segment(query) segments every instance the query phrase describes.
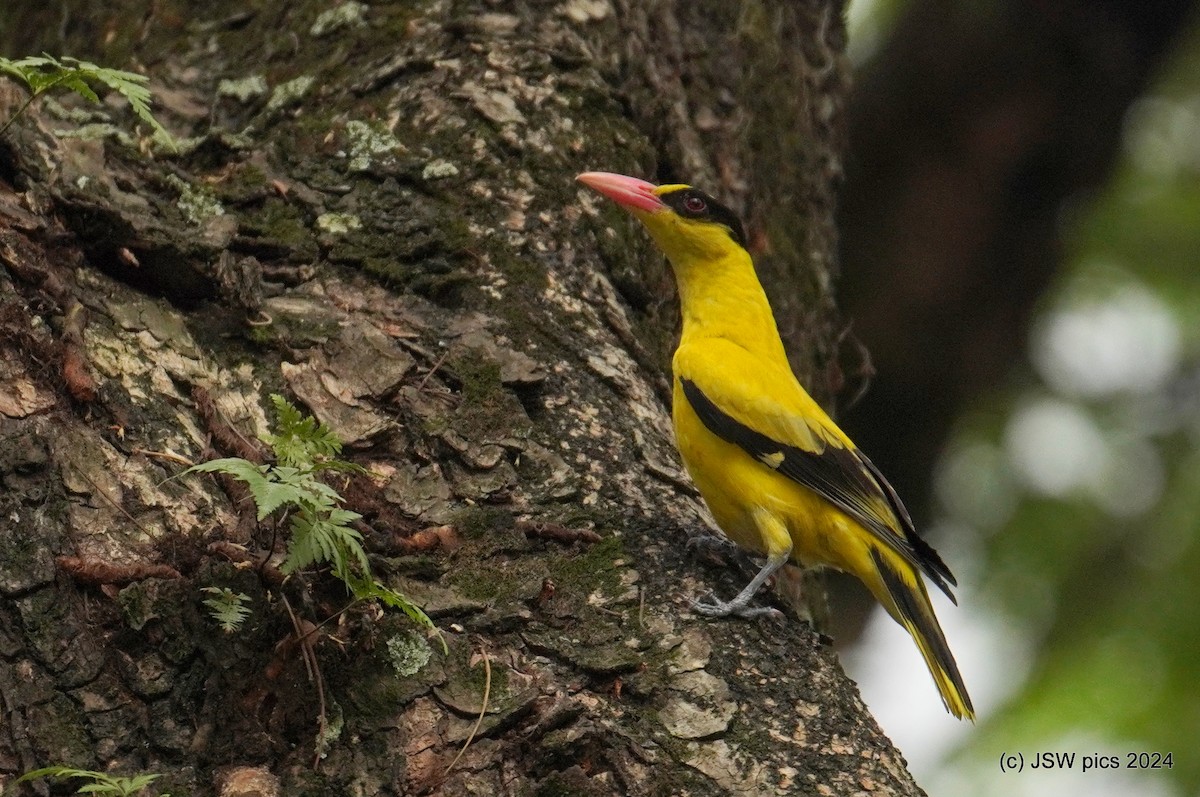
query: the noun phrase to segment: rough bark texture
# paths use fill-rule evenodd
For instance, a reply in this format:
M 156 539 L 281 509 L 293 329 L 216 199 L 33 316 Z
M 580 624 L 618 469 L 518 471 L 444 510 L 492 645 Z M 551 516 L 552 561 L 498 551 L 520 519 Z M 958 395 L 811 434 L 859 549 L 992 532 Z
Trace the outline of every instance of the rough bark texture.
M 153 77 L 160 116 L 187 139 L 176 155 L 122 135 L 130 120 L 119 102 L 98 110 L 44 102 L 0 143 L 0 652 L 0 779 L 44 764 L 164 773 L 158 785 L 175 795 L 282 794 L 920 794 L 819 637 L 804 622 L 706 622 L 689 614 L 688 599 L 711 588 L 730 595 L 742 576 L 683 550 L 706 516 L 677 466 L 667 421 L 665 368 L 673 333 L 672 291 L 661 260 L 626 218 L 573 186 L 574 173 L 588 167 L 692 180 L 748 206 L 766 279 L 779 286 L 784 327 L 804 335 L 796 363 L 820 396 L 831 394 L 836 326 L 830 295 L 841 104 L 845 94 L 840 7 L 816 2 L 567 3 L 261 4 L 112 3 L 82 11 L 49 3 L 10 3 L 5 52 L 63 52 L 114 66 L 142 65 Z M 415 645 L 407 619 L 360 605 L 341 615 L 345 592 L 325 573 L 279 583 L 259 562 L 277 541 L 270 523 L 258 524 L 237 485 L 178 474 L 186 462 L 222 456 L 260 457 L 267 392 L 288 393 L 334 429 L 370 474 L 339 482 L 389 583 L 419 600 L 443 629 L 449 647 L 412 675 L 399 675 L 397 651 Z M 239 634 L 222 634 L 201 605 L 201 586 L 229 587 L 252 597 L 253 617 Z M 304 624 L 328 621 L 313 638 L 324 690 L 307 675 L 284 597 Z M 485 716 L 465 755 L 446 773 L 483 707 L 485 655 L 490 674 Z M 52 135 L 114 117 L 119 126 Z M 20 98 L 5 85 L 1 118 Z

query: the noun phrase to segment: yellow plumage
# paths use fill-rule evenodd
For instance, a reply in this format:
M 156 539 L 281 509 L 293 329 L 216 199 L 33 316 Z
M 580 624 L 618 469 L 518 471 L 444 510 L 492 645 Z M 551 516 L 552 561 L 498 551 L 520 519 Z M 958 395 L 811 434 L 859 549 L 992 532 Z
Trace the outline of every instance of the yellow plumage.
M 800 385 L 792 372 L 769 305 L 744 244 L 744 235 L 734 214 L 703 193 L 684 185 L 657 186 L 620 175 L 587 173 L 580 180 L 618 202 L 641 221 L 672 264 L 681 299 L 683 324 L 680 342 L 673 359 L 673 418 L 678 447 L 684 464 L 721 529 L 734 543 L 767 556 L 767 565 L 733 601 L 696 601 L 696 609 L 706 615 L 754 615 L 765 611 L 747 606 L 757 589 L 784 562 L 830 566 L 857 576 L 915 641 L 951 714 L 973 719 L 973 709 L 961 677 L 933 611 L 921 573 L 950 595 L 953 577 L 932 548 L 917 537 L 904 507 L 884 478 Z

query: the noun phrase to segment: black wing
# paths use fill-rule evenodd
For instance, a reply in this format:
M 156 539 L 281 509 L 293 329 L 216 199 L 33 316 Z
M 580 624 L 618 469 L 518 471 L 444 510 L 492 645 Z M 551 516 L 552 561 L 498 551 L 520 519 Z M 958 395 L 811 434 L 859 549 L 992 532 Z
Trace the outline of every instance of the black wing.
M 705 395 L 692 380 L 680 379 L 682 390 L 688 402 L 706 428 L 720 439 L 737 446 L 756 459 L 794 481 L 816 492 L 868 529 L 884 544 L 927 575 L 933 583 L 955 602 L 950 586 L 957 584 L 950 570 L 932 547 L 917 535 L 910 516 L 894 490 L 870 460 L 857 451 L 831 444 L 820 452 L 813 452 L 775 440 L 730 416 Z

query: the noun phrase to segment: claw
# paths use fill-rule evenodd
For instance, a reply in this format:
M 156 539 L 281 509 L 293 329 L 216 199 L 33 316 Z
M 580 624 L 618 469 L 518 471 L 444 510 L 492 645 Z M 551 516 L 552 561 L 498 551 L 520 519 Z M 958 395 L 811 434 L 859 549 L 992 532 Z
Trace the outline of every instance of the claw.
M 749 607 L 750 602 L 767 579 L 786 562 L 790 551 L 773 554 L 746 587 L 731 601 L 725 602 L 708 593 L 712 600 L 698 599 L 693 601 L 692 606 L 697 613 L 710 617 L 722 617 L 732 615 L 747 618 L 769 615 L 775 617 L 783 617 L 782 612 L 770 607 Z
M 717 599 L 709 592 L 705 597 L 693 600 L 692 609 L 699 614 L 709 617 L 720 617 L 735 616 L 748 619 L 763 616 L 769 616 L 773 618 L 781 618 L 784 613 L 773 607 L 752 607 L 748 605 L 748 601 L 740 601 L 736 599 L 727 602 Z

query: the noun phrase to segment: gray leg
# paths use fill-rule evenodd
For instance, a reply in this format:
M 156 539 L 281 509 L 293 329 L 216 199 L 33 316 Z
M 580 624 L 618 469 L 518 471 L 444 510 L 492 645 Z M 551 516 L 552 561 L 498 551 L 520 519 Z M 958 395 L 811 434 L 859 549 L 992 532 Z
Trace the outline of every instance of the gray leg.
M 710 617 L 722 617 L 732 615 L 748 618 L 764 615 L 780 615 L 779 611 L 772 607 L 750 607 L 749 603 L 767 579 L 788 561 L 789 553 L 784 552 L 770 557 L 760 570 L 741 592 L 728 603 L 713 597 L 693 601 L 692 607 L 697 613 Z

